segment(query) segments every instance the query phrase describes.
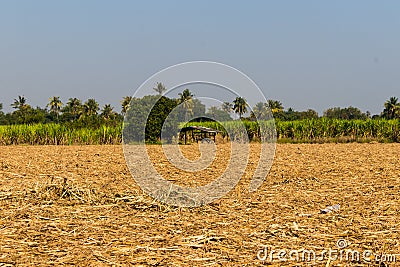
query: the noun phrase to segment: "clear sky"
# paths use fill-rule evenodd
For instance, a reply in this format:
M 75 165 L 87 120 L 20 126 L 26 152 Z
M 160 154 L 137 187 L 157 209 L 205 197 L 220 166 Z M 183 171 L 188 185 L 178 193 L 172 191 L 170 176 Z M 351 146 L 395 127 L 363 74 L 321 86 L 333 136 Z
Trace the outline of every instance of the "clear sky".
M 362 0 L 346 1 L 187 1 L 115 1 L 85 0 L 46 1 L 0 0 L 0 103 L 4 104 L 5 111 L 11 111 L 10 105 L 18 95 L 24 95 L 32 106 L 45 106 L 50 96 L 60 96 L 64 104 L 71 96 L 83 99 L 95 98 L 102 104 L 110 103 L 119 110 L 119 102 L 123 96 L 129 95 L 151 75 L 168 66 L 187 61 L 198 60 L 216 61 L 230 65 L 244 72 L 256 82 L 268 98 L 281 100 L 286 108 L 291 107 L 297 110 L 312 108 L 320 112 L 332 106 L 346 107 L 351 105 L 374 114 L 382 112 L 384 101 L 391 96 L 400 97 L 400 1 L 395 0 L 375 1 Z

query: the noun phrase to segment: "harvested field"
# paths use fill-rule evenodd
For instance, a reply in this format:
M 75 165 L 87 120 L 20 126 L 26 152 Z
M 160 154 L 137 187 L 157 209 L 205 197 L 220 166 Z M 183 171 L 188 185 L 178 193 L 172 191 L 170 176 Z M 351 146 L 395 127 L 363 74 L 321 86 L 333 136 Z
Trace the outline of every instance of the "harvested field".
M 273 166 L 263 185 L 254 193 L 250 194 L 247 190 L 252 173 L 256 167 L 258 144 L 251 144 L 253 153 L 244 178 L 227 196 L 209 205 L 196 208 L 176 208 L 157 203 L 143 193 L 132 178 L 126 165 L 121 146 L 2 146 L 0 152 L 0 265 L 28 265 L 127 266 L 250 266 L 259 265 L 282 266 L 308 265 L 323 266 L 379 266 L 373 258 L 371 264 L 364 261 L 331 260 L 325 259 L 308 262 L 269 260 L 261 261 L 256 257 L 262 246 L 276 250 L 315 250 L 318 258 L 324 249 L 337 249 L 337 240 L 344 239 L 348 249 L 362 253 L 367 249 L 377 254 L 397 254 L 397 263 L 381 263 L 380 266 L 400 266 L 400 144 L 352 144 L 278 144 Z M 159 171 L 177 183 L 193 185 L 212 180 L 226 165 L 224 159 L 229 151 L 227 144 L 219 145 L 216 162 L 199 177 L 192 178 L 190 174 L 166 167 L 166 159 L 161 156 L 160 146 L 148 146 L 150 156 L 157 164 Z M 182 146 L 183 154 L 196 159 L 196 145 Z M 322 215 L 320 210 L 333 204 L 340 204 L 340 210 Z

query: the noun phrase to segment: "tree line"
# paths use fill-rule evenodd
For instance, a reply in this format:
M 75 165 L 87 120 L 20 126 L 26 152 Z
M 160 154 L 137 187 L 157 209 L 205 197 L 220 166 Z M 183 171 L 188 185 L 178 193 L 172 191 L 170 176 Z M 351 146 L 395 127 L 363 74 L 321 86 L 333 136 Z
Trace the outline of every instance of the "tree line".
M 11 105 L 15 111 L 4 114 L 1 110 L 3 106 L 0 104 L 0 125 L 21 124 L 44 124 L 51 123 L 72 124 L 77 127 L 108 125 L 113 125 L 122 121 L 124 117 L 113 110 L 115 109 L 109 104 L 104 105 L 100 110 L 99 103 L 94 99 L 89 99 L 84 102 L 77 98 L 70 98 L 65 105 L 62 102 L 59 97 L 55 96 L 49 99 L 49 101 L 45 108 L 38 107 L 34 108 L 28 104 L 27 99 L 23 96 L 18 96 Z
M 400 104 L 397 97 L 391 97 L 383 104 L 384 108 L 380 115 L 371 115 L 370 111 L 363 112 L 358 108 L 350 106 L 345 108 L 337 107 L 330 108 L 324 111 L 322 117 L 331 119 L 354 120 L 381 119 L 379 118 L 388 119 L 396 119 L 400 118 Z M 261 120 L 265 119 L 267 116 L 268 106 L 274 118 L 284 121 L 292 121 L 308 119 L 315 119 L 320 117 L 315 110 L 309 109 L 305 111 L 296 111 L 292 108 L 285 109 L 280 101 L 272 100 L 269 100 L 265 103 L 260 102 L 255 105 L 250 113 L 250 120 L 254 119 Z
M 71 98 L 64 104 L 58 96 L 51 97 L 44 108 L 38 107 L 34 108 L 27 103 L 27 99 L 23 96 L 18 96 L 11 105 L 14 111 L 7 113 L 2 112 L 3 104 L 0 103 L 0 125 L 21 124 L 40 124 L 53 123 L 66 124 L 76 128 L 85 127 L 98 127 L 102 125 L 116 125 L 122 123 L 124 116 L 132 103 L 147 105 L 145 98 L 134 98 L 130 96 L 123 97 L 121 101 L 121 112 L 114 111 L 114 107 L 109 104 L 107 104 L 100 108 L 99 103 L 93 98 L 89 99 L 84 102 L 77 98 Z M 170 111 L 179 106 L 178 121 L 186 121 L 191 117 L 208 117 L 218 121 L 228 121 L 233 120 L 231 115 L 237 114 L 239 119 L 252 121 L 259 120 L 267 120 L 272 118 L 271 115 L 276 119 L 284 121 L 292 121 L 319 118 L 319 114 L 315 110 L 309 109 L 305 111 L 296 111 L 292 108 L 285 109 L 282 103 L 276 100 L 268 100 L 264 103 L 260 102 L 251 108 L 245 98 L 241 97 L 237 97 L 231 102 L 225 102 L 219 107 L 215 106 L 209 107 L 207 111 L 205 105 L 195 98 L 192 92 L 188 89 L 183 90 L 179 95 L 177 99 L 170 98 L 161 95 L 167 90 L 162 83 L 157 83 L 153 89 L 162 99 L 165 108 L 161 108 L 157 116 L 166 118 Z M 322 116 L 331 119 L 360 120 L 384 118 L 387 119 L 396 119 L 400 118 L 400 104 L 397 97 L 390 97 L 383 105 L 384 108 L 381 114 L 372 116 L 368 111 L 364 113 L 359 109 L 351 106 L 346 108 L 335 107 L 325 110 Z

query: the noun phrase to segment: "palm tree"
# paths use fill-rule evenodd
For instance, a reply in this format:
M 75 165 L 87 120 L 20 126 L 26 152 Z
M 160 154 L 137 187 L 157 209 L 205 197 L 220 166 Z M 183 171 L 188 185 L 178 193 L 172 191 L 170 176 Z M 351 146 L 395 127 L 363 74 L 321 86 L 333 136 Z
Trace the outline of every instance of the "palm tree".
M 59 97 L 53 96 L 55 97 L 53 97 L 49 99 L 49 104 L 48 102 L 47 107 L 50 107 L 50 111 L 56 114 L 57 120 L 60 112 L 61 111 L 62 103 Z
M 130 106 L 130 101 L 131 103 L 132 97 L 130 96 L 125 96 L 121 102 L 122 109 L 121 114 L 124 115 L 125 115 L 128 110 Z
M 97 111 L 99 110 L 99 105 L 96 101 L 95 99 L 88 99 L 84 104 L 84 111 L 87 116 L 90 116 L 97 115 Z
M 179 93 L 179 104 L 182 104 L 182 106 L 185 111 L 185 121 L 189 120 L 188 119 L 188 115 L 193 113 L 193 105 L 194 107 L 193 100 L 193 96 L 194 96 L 190 91 L 189 89 L 185 89 L 182 93 Z
M 222 105 L 222 110 L 228 113 L 231 113 L 233 108 L 232 103 L 228 102 L 224 102 Z
M 267 104 L 271 110 L 272 113 L 278 113 L 283 111 L 284 109 L 284 108 L 281 102 L 280 101 L 272 100 L 267 100 Z
M 106 104 L 102 109 L 101 112 L 101 116 L 105 119 L 107 120 L 111 118 L 113 115 L 114 114 L 113 109 L 110 104 Z
M 14 112 L 17 116 L 17 120 L 23 123 L 25 123 L 27 120 L 28 114 L 29 116 L 28 111 L 29 111 L 31 107 L 26 102 L 26 98 L 23 96 L 18 96 L 18 99 L 14 99 L 14 103 L 10 105 L 15 109 L 18 109 Z
M 267 119 L 268 113 L 266 105 L 266 103 L 260 102 L 258 102 L 254 107 L 252 113 L 253 116 L 258 120 Z
M 157 82 L 156 87 L 153 88 L 153 90 L 154 90 L 160 95 L 161 95 L 166 91 L 166 87 L 160 82 Z
M 385 108 L 382 115 L 388 119 L 395 119 L 400 111 L 400 103 L 398 102 L 398 98 L 394 97 L 390 97 L 390 99 L 385 102 L 384 106 Z
M 180 103 L 183 103 L 185 101 L 190 100 L 192 99 L 194 95 L 191 93 L 189 89 L 185 89 L 183 92 L 178 94 L 180 97 Z
M 82 112 L 82 103 L 80 99 L 76 98 L 70 98 L 66 104 L 66 110 L 67 110 L 73 115 L 74 119 L 77 119 L 79 114 Z
M 247 102 L 244 98 L 240 97 L 236 97 L 236 98 L 233 102 L 233 110 L 237 113 L 239 114 L 239 118 L 241 119 L 243 114 L 247 112 L 247 106 L 248 106 Z
M 26 98 L 23 96 L 18 96 L 18 99 L 14 99 L 14 103 L 10 105 L 15 109 L 17 109 L 21 111 L 25 109 L 29 106 L 26 102 Z

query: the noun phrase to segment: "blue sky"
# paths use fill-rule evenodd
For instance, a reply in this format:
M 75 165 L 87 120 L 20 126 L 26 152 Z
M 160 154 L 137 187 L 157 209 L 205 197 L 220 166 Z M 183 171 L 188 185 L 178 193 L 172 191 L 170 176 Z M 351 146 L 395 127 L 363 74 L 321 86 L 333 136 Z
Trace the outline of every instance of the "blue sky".
M 18 95 L 24 95 L 32 106 L 45 106 L 50 96 L 60 96 L 64 103 L 71 97 L 78 97 L 82 99 L 95 98 L 102 104 L 111 103 L 118 110 L 122 96 L 131 95 L 148 77 L 166 67 L 179 63 L 195 60 L 215 61 L 230 65 L 244 72 L 256 82 L 267 98 L 281 100 L 286 108 L 292 107 L 298 110 L 312 108 L 320 112 L 330 107 L 352 105 L 375 114 L 381 112 L 384 101 L 391 96 L 400 96 L 400 1 L 394 1 L 230 1 L 79 1 L 75 0 L 63 1 L 0 1 L 0 100 L 6 111 L 11 111 L 10 105 Z

